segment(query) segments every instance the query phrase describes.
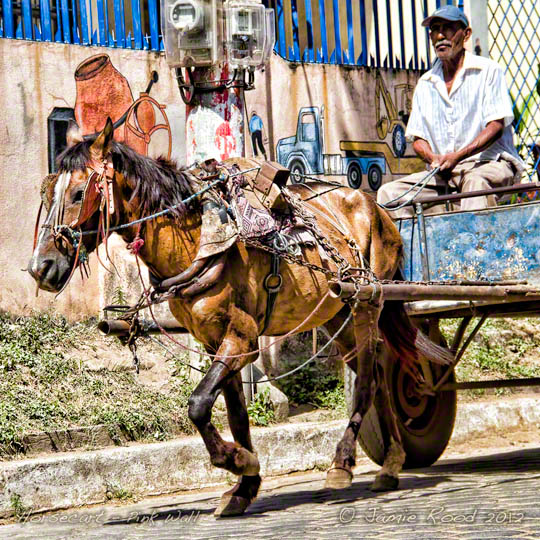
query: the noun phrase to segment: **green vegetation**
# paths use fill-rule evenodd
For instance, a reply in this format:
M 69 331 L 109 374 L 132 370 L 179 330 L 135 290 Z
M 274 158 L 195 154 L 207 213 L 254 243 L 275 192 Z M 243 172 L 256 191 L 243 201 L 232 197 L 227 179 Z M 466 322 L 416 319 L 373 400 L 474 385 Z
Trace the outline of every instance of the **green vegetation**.
M 193 388 L 193 383 L 181 374 L 172 380 L 166 391 L 153 389 L 140 383 L 133 371 L 88 370 L 81 362 L 68 357 L 65 352 L 69 349 L 76 349 L 96 335 L 95 321 L 71 325 L 62 317 L 45 314 L 36 314 L 30 317 L 14 318 L 0 311 L 0 445 L 0 457 L 24 451 L 24 435 L 30 432 L 57 430 L 83 426 L 106 425 L 113 440 L 119 443 L 122 439 L 139 440 L 163 440 L 180 432 L 193 433 L 193 428 L 187 416 L 187 399 Z
M 270 424 L 275 422 L 275 413 L 270 398 L 270 392 L 268 388 L 266 388 L 261 392 L 256 393 L 253 400 L 248 404 L 248 414 L 254 425 L 261 426 L 267 426 Z
M 10 497 L 10 501 L 14 516 L 17 520 L 22 521 L 30 513 L 30 509 L 25 506 L 22 502 L 21 496 L 16 493 L 12 493 Z
M 340 366 L 321 358 L 314 361 L 300 370 L 282 379 L 278 383 L 281 389 L 293 404 L 299 405 L 304 404 L 309 404 L 317 408 L 330 409 L 344 414 L 346 409 L 344 387 Z M 284 343 L 280 353 L 281 360 L 283 364 L 282 371 L 284 372 L 296 367 L 312 355 L 312 332 L 305 332 Z M 321 348 L 328 339 L 325 334 L 319 331 L 317 349 Z
M 538 352 L 540 348 L 540 323 L 535 319 L 488 319 L 468 348 L 464 356 L 456 368 L 457 380 L 473 380 L 536 377 L 540 376 L 540 356 Z M 450 343 L 460 321 L 447 319 L 441 322 L 441 329 L 446 338 Z M 470 396 L 484 395 L 487 390 L 474 390 L 466 393 Z M 496 394 L 509 393 L 517 390 L 507 389 L 497 389 Z M 470 328 L 474 327 L 476 320 L 472 321 Z

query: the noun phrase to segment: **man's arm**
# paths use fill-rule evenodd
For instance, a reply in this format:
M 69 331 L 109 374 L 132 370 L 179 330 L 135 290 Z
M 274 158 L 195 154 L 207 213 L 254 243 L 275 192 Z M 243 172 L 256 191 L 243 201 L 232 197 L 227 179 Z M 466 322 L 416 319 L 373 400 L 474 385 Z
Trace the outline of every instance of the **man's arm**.
M 470 144 L 460 150 L 442 155 L 435 154 L 432 150 L 428 142 L 419 138 L 415 139 L 413 146 L 414 151 L 427 163 L 430 164 L 432 168 L 439 167 L 441 171 L 446 171 L 451 172 L 456 165 L 463 160 L 484 150 L 501 137 L 504 129 L 504 119 L 490 121 L 486 126 Z

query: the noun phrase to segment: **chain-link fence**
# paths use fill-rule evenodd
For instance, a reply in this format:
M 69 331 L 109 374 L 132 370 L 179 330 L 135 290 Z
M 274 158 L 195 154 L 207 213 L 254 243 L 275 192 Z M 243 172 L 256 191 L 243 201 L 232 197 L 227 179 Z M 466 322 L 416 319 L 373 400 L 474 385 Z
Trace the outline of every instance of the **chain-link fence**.
M 540 96 L 540 62 L 539 58 L 540 46 L 540 2 L 531 0 L 489 0 L 488 7 L 489 49 L 491 58 L 506 68 L 506 75 L 514 107 L 514 126 L 516 147 L 527 165 L 527 173 L 532 181 L 540 180 Z

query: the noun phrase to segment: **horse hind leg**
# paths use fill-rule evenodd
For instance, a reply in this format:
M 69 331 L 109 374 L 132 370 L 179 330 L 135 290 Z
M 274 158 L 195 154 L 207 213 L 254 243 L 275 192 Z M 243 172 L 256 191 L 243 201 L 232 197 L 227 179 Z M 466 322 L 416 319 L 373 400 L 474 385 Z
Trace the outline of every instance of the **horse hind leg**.
M 388 387 L 384 375 L 384 371 L 382 365 L 378 363 L 377 366 L 379 383 L 375 397 L 375 401 L 379 414 L 381 431 L 385 450 L 385 455 L 383 464 L 381 469 L 377 474 L 374 482 L 370 489 L 375 492 L 395 490 L 399 484 L 399 477 L 406 455 L 402 445 L 402 441 L 397 422 L 396 416 L 391 406 Z

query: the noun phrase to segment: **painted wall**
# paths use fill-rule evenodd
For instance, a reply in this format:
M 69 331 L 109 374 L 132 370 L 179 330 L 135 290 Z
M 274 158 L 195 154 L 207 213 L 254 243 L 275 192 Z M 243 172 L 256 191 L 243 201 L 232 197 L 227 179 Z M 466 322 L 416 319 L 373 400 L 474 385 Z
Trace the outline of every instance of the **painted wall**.
M 420 73 L 406 70 L 378 70 L 366 68 L 349 68 L 332 65 L 298 64 L 286 62 L 275 54 L 265 72 L 257 72 L 255 80 L 256 89 L 246 93 L 246 125 L 255 111 L 263 122 L 262 139 L 267 156 L 289 167 L 302 161 L 306 174 L 324 174 L 327 178 L 338 179 L 346 184 L 348 170 L 354 162 L 364 167 L 370 159 L 377 159 L 383 171 L 382 182 L 422 169 L 423 165 L 403 136 L 406 123 L 411 106 L 413 90 Z M 246 151 L 248 155 L 255 155 L 254 142 L 247 134 L 246 139 Z M 362 189 L 371 190 L 365 178 L 367 171 L 362 170 Z M 262 153 L 257 143 L 257 153 Z
M 33 308 L 43 310 L 51 307 L 71 318 L 79 318 L 97 314 L 114 290 L 124 282 L 124 290 L 134 293 L 132 279 L 116 280 L 96 263 L 95 255 L 91 257 L 92 276 L 82 285 L 78 274 L 57 300 L 52 294 L 40 291 L 39 297 L 35 297 L 36 286 L 34 280 L 21 268 L 26 268 L 31 254 L 35 219 L 40 202 L 39 191 L 42 178 L 48 174 L 48 119 L 55 108 L 79 109 L 78 117 L 91 118 L 89 111 L 112 110 L 118 116 L 127 103 L 132 103 L 147 87 L 153 70 L 159 73 L 159 81 L 153 85 L 150 95 L 163 109 L 170 127 L 170 137 L 167 130 L 159 130 L 150 138 L 149 145 L 141 144 L 142 139 L 126 129 L 120 130 L 128 142 L 138 140 L 136 147 L 152 156 L 167 152 L 170 140 L 172 158 L 185 163 L 185 107 L 180 98 L 175 80 L 163 57 L 155 53 L 28 42 L 17 40 L 0 39 L 0 109 L 2 113 L 0 124 L 0 221 L 3 225 L 0 234 L 0 308 L 17 313 L 24 313 Z M 112 92 L 109 85 L 98 83 L 94 91 L 86 94 L 86 112 L 74 77 L 77 67 L 95 54 L 106 54 L 122 82 L 123 93 L 120 97 Z M 140 109 L 139 130 L 148 131 L 152 123 L 152 113 L 147 102 Z M 118 241 L 115 251 L 120 258 L 126 259 L 124 246 Z M 154 124 L 163 123 L 163 116 L 156 110 Z M 87 131 L 92 131 L 97 124 L 88 121 Z

